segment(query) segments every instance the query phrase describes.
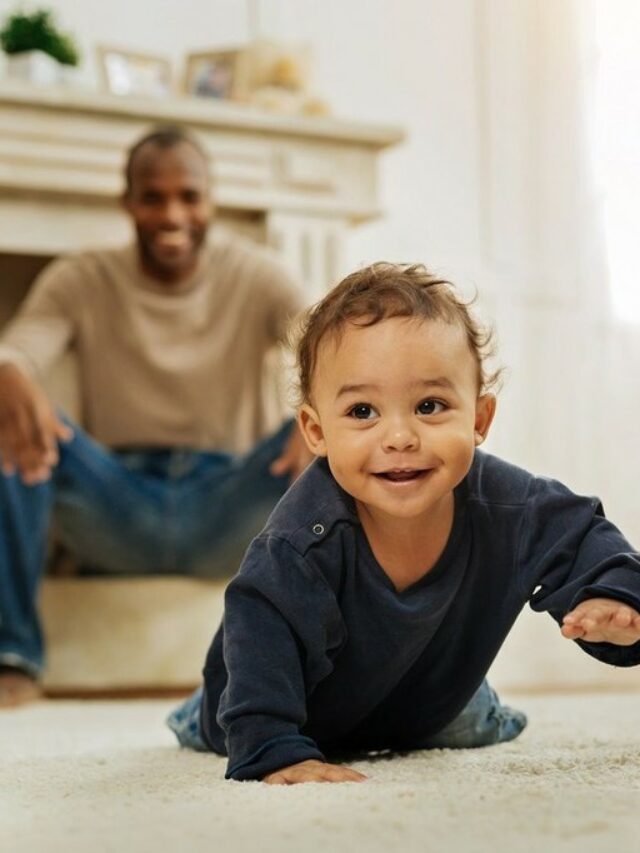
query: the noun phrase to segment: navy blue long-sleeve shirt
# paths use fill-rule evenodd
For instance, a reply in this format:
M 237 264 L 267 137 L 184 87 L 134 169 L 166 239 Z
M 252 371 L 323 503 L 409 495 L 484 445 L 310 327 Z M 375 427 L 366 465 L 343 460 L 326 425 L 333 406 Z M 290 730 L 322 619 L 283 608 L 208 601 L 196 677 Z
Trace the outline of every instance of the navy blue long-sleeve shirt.
M 356 514 L 353 499 L 338 486 L 323 459 L 313 463 L 281 500 L 262 533 L 253 542 L 226 593 L 224 619 L 206 658 L 201 734 L 212 750 L 229 756 L 227 778 L 255 780 L 276 769 L 336 750 L 417 748 L 459 714 L 478 687 L 523 606 L 528 600 L 535 611 L 547 611 L 560 623 L 564 615 L 585 598 L 606 597 L 621 600 L 640 610 L 640 556 L 606 518 L 598 499 L 577 496 L 557 481 L 539 477 L 478 450 L 470 473 L 456 489 L 453 529 L 438 563 L 421 580 L 399 593 L 374 556 Z M 628 647 L 577 641 L 590 654 L 607 663 L 626 667 L 640 662 L 640 642 Z

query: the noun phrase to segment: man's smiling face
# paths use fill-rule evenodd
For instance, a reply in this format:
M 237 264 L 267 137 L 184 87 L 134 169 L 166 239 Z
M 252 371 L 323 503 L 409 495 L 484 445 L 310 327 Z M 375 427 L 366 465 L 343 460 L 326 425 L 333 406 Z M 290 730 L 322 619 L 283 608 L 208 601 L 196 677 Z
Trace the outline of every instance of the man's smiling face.
M 479 396 L 477 365 L 461 326 L 440 321 L 393 317 L 370 326 L 347 323 L 338 336 L 321 341 L 312 382 L 312 400 L 300 409 L 300 424 L 315 455 L 326 456 L 335 479 L 369 514 L 411 519 L 436 511 L 468 473 L 476 445 L 481 443 L 488 430 L 496 403 L 492 395 Z
M 200 250 L 205 239 L 212 213 L 212 207 L 209 197 L 210 189 L 207 163 L 199 151 L 186 140 L 169 147 L 161 147 L 151 142 L 145 145 L 137 152 L 131 165 L 131 184 L 124 199 L 125 208 L 134 221 L 142 263 L 146 272 L 160 282 L 172 284 L 185 280 L 195 270 Z

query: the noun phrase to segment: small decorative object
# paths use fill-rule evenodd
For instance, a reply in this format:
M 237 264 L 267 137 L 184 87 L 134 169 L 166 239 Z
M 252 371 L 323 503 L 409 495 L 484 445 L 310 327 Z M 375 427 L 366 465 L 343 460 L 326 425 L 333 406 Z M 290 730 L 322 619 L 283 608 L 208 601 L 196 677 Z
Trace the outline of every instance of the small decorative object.
M 162 57 L 134 53 L 116 48 L 100 46 L 98 52 L 105 87 L 109 92 L 119 95 L 136 95 L 162 97 L 170 94 L 172 87 L 172 77 L 170 61 Z
M 331 111 L 325 101 L 309 92 L 309 82 L 311 62 L 310 49 L 304 45 L 287 44 L 263 40 L 256 40 L 247 47 L 247 101 L 251 104 L 267 110 L 291 114 L 326 115 Z
M 246 55 L 241 49 L 229 49 L 192 53 L 187 56 L 183 89 L 186 94 L 202 97 L 223 100 L 242 100 L 246 92 Z
M 0 45 L 7 55 L 7 73 L 9 77 L 42 84 L 53 84 L 69 79 L 68 71 L 79 64 L 79 52 L 73 39 L 70 35 L 59 32 L 55 25 L 52 13 L 46 10 L 40 10 L 29 14 L 18 12 L 9 15 L 0 31 Z
M 257 39 L 249 44 L 250 68 L 249 84 L 252 91 L 265 87 L 275 86 L 284 90 L 297 93 L 305 91 L 308 84 L 310 68 L 310 50 L 308 46 L 295 44 L 284 43 L 263 39 Z

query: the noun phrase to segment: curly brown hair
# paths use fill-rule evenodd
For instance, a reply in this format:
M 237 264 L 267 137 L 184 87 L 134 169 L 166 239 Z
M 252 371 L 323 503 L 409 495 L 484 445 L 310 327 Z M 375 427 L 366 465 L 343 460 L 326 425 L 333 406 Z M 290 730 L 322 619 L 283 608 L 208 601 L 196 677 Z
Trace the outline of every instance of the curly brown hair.
M 477 364 L 479 393 L 485 393 L 497 385 L 502 369 L 487 372 L 486 361 L 494 355 L 494 337 L 493 330 L 480 324 L 469 309 L 474 300 L 466 302 L 458 295 L 453 284 L 432 274 L 421 264 L 410 265 L 379 262 L 363 268 L 347 276 L 320 301 L 305 313 L 297 330 L 295 347 L 298 370 L 298 404 L 309 402 L 320 343 L 330 335 L 338 340 L 347 322 L 368 327 L 391 317 L 403 317 L 427 320 L 441 320 L 450 324 L 458 323 L 464 330 L 469 347 Z

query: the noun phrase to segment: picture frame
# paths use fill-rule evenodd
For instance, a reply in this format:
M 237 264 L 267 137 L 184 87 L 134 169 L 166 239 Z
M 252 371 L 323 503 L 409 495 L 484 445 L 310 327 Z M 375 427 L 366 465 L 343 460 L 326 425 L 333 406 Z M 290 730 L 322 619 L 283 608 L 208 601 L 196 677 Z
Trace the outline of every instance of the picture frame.
M 182 90 L 187 95 L 218 100 L 243 100 L 246 95 L 246 52 L 238 47 L 196 52 L 187 54 Z
M 171 93 L 173 86 L 171 63 L 166 58 L 154 55 L 140 54 L 114 47 L 98 46 L 99 63 L 105 89 L 112 94 L 157 97 L 165 97 Z

